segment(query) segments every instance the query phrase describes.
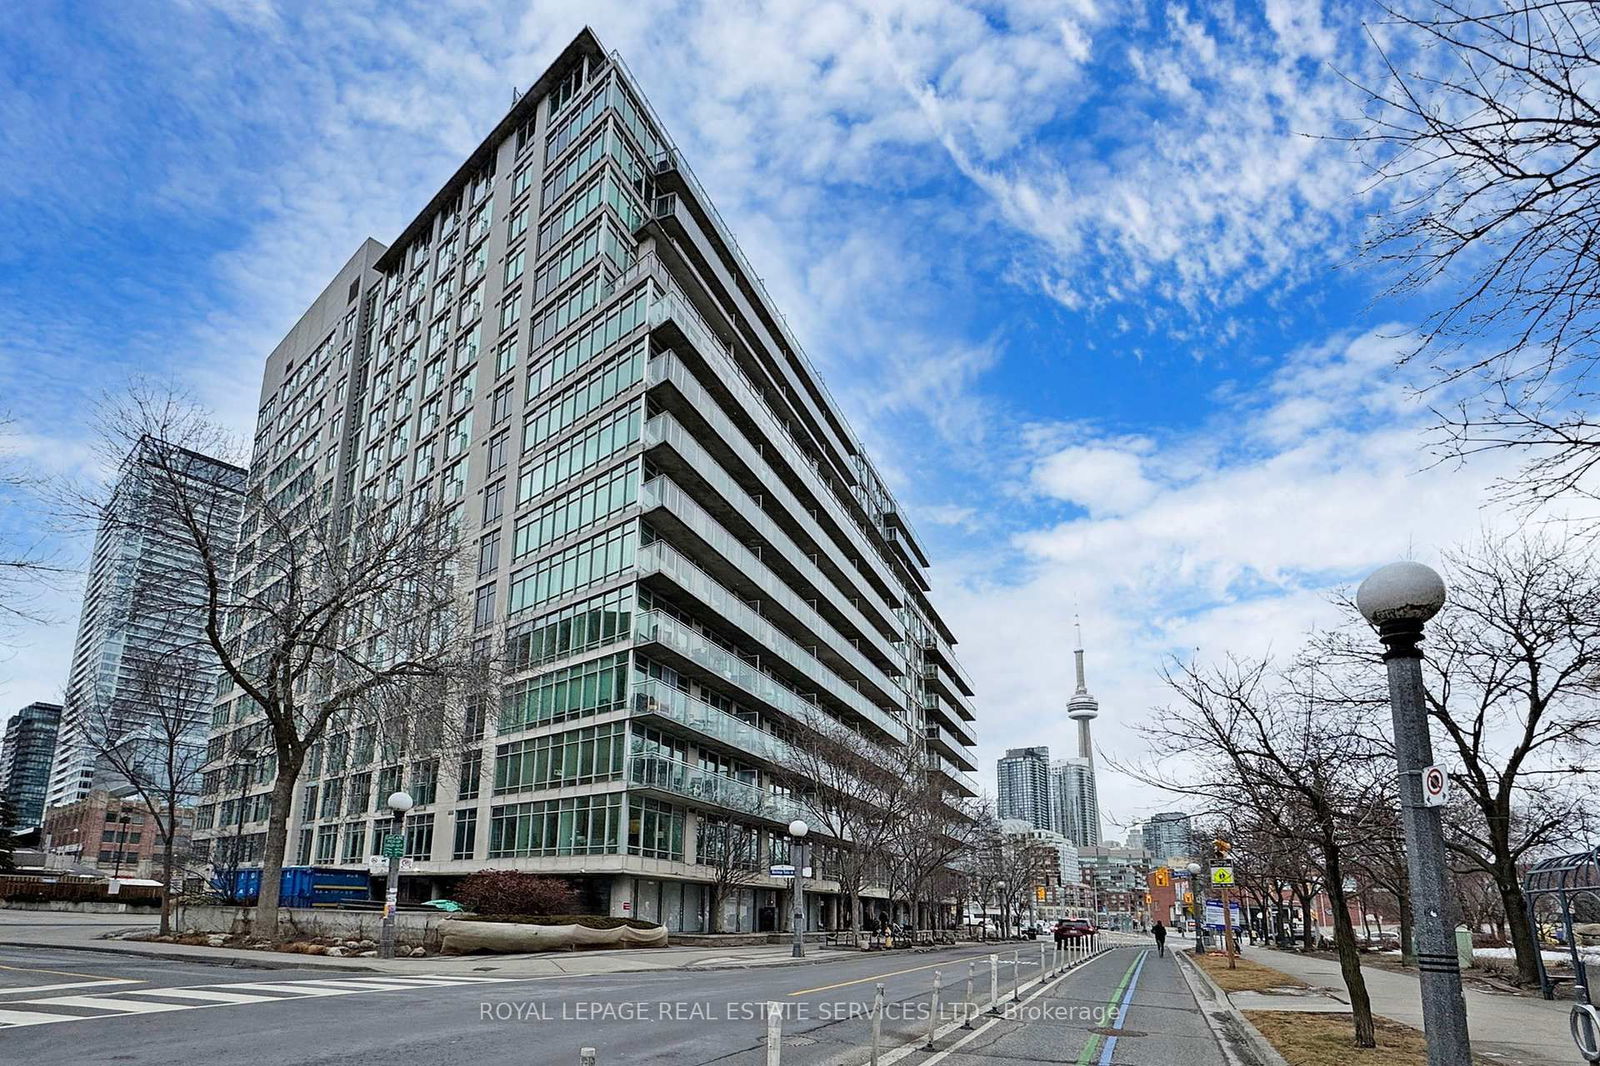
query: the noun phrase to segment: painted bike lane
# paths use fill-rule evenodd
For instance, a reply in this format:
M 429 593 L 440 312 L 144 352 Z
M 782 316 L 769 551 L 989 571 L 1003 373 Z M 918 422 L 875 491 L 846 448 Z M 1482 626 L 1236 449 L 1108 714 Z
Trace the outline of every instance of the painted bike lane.
M 1225 1060 L 1171 953 L 1159 957 L 1153 948 L 1121 948 L 1092 961 L 1028 1004 L 1015 1021 L 1005 1021 L 962 1046 L 917 1059 L 918 1066 L 992 1066 L 997 1063 L 1037 1062 L 1095 1066 L 1224 1066 Z

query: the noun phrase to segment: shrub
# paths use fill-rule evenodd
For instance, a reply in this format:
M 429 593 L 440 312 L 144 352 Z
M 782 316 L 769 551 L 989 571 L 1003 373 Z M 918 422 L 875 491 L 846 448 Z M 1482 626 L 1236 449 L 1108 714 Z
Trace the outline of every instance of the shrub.
M 453 898 L 472 911 L 484 915 L 517 915 L 538 916 L 569 913 L 577 908 L 577 894 L 568 881 L 558 878 L 508 871 L 481 871 L 466 878 L 456 887 Z

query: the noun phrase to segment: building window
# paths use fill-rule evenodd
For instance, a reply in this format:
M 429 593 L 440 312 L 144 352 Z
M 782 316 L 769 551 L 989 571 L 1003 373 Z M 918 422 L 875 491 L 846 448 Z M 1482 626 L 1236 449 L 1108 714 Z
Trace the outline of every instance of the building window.
M 405 857 L 424 861 L 430 859 L 433 848 L 434 814 L 410 815 L 404 824 L 405 850 Z
M 628 850 L 634 854 L 650 857 L 681 860 L 683 856 L 684 830 L 684 817 L 682 809 L 648 798 L 630 797 Z
M 452 859 L 461 860 L 470 860 L 474 858 L 478 812 L 474 807 L 456 811 L 455 816 L 454 836 L 452 852 Z
M 627 697 L 628 652 L 621 652 L 579 664 L 549 671 L 534 678 L 514 683 L 506 687 L 500 719 L 500 732 L 508 732 L 541 724 L 595 715 L 625 707 Z
M 487 487 L 484 492 L 483 521 L 485 525 L 498 520 L 503 517 L 506 484 L 504 480 L 499 480 Z
M 622 772 L 623 756 L 626 743 L 624 723 L 611 723 L 501 745 L 496 748 L 494 790 L 496 795 L 570 784 L 580 784 L 619 778 Z
M 612 793 L 501 805 L 492 809 L 488 858 L 552 855 L 572 855 L 618 853 L 621 849 L 622 793 Z
M 474 611 L 474 626 L 480 628 L 488 625 L 493 622 L 495 614 L 495 597 L 496 589 L 492 583 L 479 588 L 475 594 Z
M 458 798 L 464 800 L 477 798 L 481 792 L 483 761 L 483 753 L 481 749 L 474 749 L 465 753 L 461 756 L 458 773 Z
M 338 825 L 324 825 L 317 828 L 315 861 L 319 863 L 331 863 L 336 856 Z
M 499 560 L 501 531 L 495 530 L 480 540 L 478 563 L 478 576 L 482 578 L 492 573 L 497 568 Z
M 487 473 L 492 474 L 497 473 L 505 467 L 507 462 L 509 433 L 503 432 L 490 439 L 487 450 Z
M 411 777 L 410 793 L 416 805 L 426 805 L 435 802 L 437 794 L 438 768 L 437 759 L 413 765 Z
M 491 424 L 497 425 L 501 422 L 509 418 L 512 412 L 515 384 L 508 381 L 491 396 Z

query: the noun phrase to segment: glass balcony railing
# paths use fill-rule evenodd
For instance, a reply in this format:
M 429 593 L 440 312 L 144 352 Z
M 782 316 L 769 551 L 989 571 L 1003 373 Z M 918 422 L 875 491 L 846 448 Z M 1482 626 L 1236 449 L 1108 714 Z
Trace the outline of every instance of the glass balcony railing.
M 789 745 L 779 737 L 658 680 L 650 679 L 635 685 L 632 708 L 635 715 L 652 715 L 672 722 L 701 736 L 707 737 L 733 749 L 770 762 L 782 762 L 790 751 Z
M 938 753 L 930 751 L 928 755 L 930 769 L 946 777 L 960 791 L 969 798 L 978 796 L 979 792 L 975 778 Z
M 681 761 L 651 754 L 635 753 L 628 760 L 628 782 L 634 787 L 651 789 L 682 797 L 698 803 L 777 823 L 785 823 L 802 815 L 803 807 L 790 797 L 775 793 L 749 782 L 723 776 Z
M 898 634 L 891 608 L 878 603 L 881 598 L 857 565 L 848 560 L 835 539 L 823 531 L 810 509 L 801 505 L 788 486 L 776 473 L 761 452 L 753 446 L 673 352 L 665 350 L 652 357 L 648 370 L 650 385 L 669 382 L 684 396 L 718 436 L 760 480 L 763 492 L 772 495 L 784 512 L 797 522 L 811 539 L 847 579 L 861 578 L 860 586 L 840 590 L 848 596 L 862 595 L 874 607 L 890 634 Z M 666 419 L 658 428 L 659 437 L 674 445 L 680 438 L 698 444 L 669 414 L 664 413 L 651 420 Z M 855 607 L 845 602 L 857 616 L 850 619 L 864 632 L 884 639 L 884 629 L 875 626 L 870 629 Z M 720 490 L 724 483 L 743 492 L 724 472 L 722 481 L 714 482 Z M 751 502 L 753 512 L 766 519 L 765 513 Z M 904 660 L 901 653 L 888 655 L 897 661 Z M 647 424 L 646 439 L 650 441 L 651 430 Z
M 735 653 L 712 641 L 703 634 L 673 617 L 657 611 L 639 613 L 635 621 L 635 632 L 638 640 L 659 643 L 738 688 L 755 700 L 801 724 L 808 725 L 823 712 L 814 702 L 747 663 Z M 888 719 L 891 736 L 903 743 L 908 735 L 903 724 Z
M 709 514 L 678 485 L 666 477 L 657 477 L 646 483 L 641 489 L 641 504 L 646 511 L 657 506 L 665 507 L 692 529 L 740 573 L 761 586 L 764 593 L 807 628 L 816 639 L 844 659 L 873 686 L 877 688 L 882 698 L 903 706 L 906 700 L 906 692 L 865 656 L 813 607 L 780 578 L 745 545 Z M 796 556 L 790 560 L 797 564 L 804 558 Z M 736 507 L 742 501 L 729 499 Z M 785 540 L 782 545 L 793 546 Z
M 834 699 L 892 736 L 903 739 L 905 726 L 846 683 L 819 660 L 770 623 L 669 544 L 658 541 L 638 549 L 636 565 L 641 575 L 653 572 L 662 572 L 730 623 L 770 650 L 774 656 L 805 675 L 807 680 L 824 690 Z
M 833 480 L 817 461 L 807 455 L 785 423 L 773 411 L 761 391 L 732 356 L 729 346 L 716 336 L 659 262 L 652 271 L 641 259 L 641 271 L 651 274 L 657 291 L 648 315 L 652 328 L 668 320 L 675 322 L 742 404 L 741 408 L 747 412 L 782 454 L 786 462 L 801 478 L 811 477 L 811 493 L 846 536 L 855 542 L 854 548 L 873 570 L 886 593 L 893 597 L 898 587 L 880 550 L 857 517 L 851 514 L 830 486 Z

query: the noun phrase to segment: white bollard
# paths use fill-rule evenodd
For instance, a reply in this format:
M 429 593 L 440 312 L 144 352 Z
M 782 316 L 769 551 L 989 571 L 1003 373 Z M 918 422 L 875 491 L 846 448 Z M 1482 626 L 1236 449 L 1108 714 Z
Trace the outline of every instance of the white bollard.
M 881 982 L 876 984 L 873 1013 L 872 1038 L 870 1053 L 870 1066 L 878 1066 L 884 1005 L 885 985 Z
M 1039 983 L 1041 988 L 1047 975 L 1047 945 L 1041 942 L 1040 947 L 1040 964 Z
M 941 971 L 935 969 L 933 977 L 932 1004 L 929 1020 L 927 1037 L 923 1051 L 934 1051 L 934 1039 L 940 1011 L 940 997 L 942 988 L 941 979 Z
M 972 1029 L 971 1017 L 975 1006 L 973 1002 L 973 990 L 975 971 L 975 961 L 969 960 L 962 1013 L 963 1018 L 961 1028 L 968 1030 Z
M 597 1060 L 597 1052 L 595 1048 L 589 1047 L 580 1048 L 580 1062 L 579 1066 L 596 1066 Z
M 990 1004 L 988 1013 L 996 1015 L 1000 1013 L 999 1005 L 998 976 L 998 954 L 989 954 L 990 970 Z
M 782 1030 L 782 1004 L 770 1001 L 767 1005 L 767 1045 L 766 1062 L 767 1066 L 780 1066 L 781 1062 Z
M 1019 976 L 1020 958 L 1020 951 L 1014 951 L 1012 960 L 1013 968 L 1013 992 L 1012 999 L 1014 1002 L 1020 1000 L 1020 980 Z

